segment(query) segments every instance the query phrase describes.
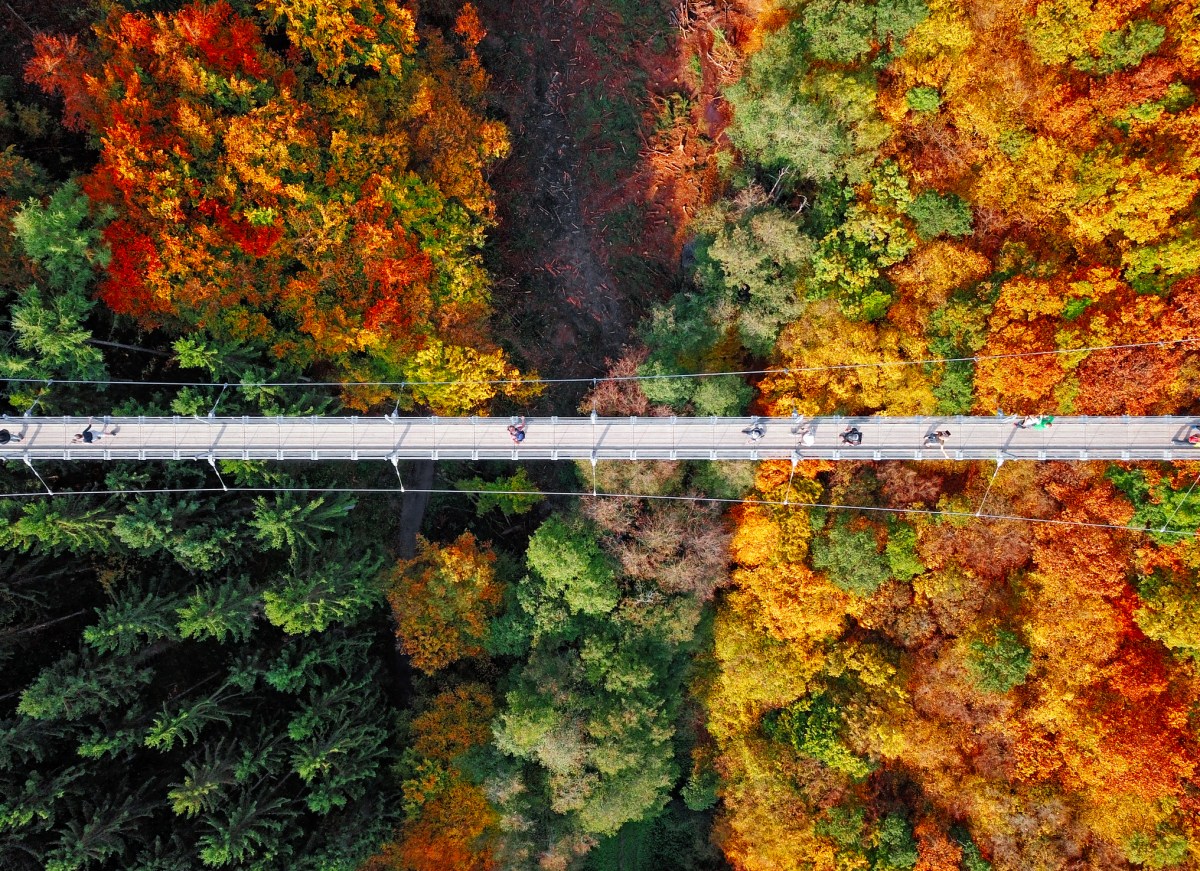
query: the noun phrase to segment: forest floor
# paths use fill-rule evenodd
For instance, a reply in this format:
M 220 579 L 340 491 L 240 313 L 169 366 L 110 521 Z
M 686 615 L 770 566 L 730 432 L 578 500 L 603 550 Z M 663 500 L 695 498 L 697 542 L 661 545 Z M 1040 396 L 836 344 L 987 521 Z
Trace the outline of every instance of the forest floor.
M 0 66 L 0 77 L 8 77 L 11 96 L 23 102 L 57 108 L 58 104 L 35 85 L 25 82 L 23 69 L 33 54 L 33 40 L 36 34 L 81 34 L 89 29 L 94 11 L 87 0 L 57 0 L 50 2 L 43 0 L 0 0 Z
M 0 0 L 0 99 L 17 103 L 34 110 L 40 117 L 27 117 L 27 125 L 14 140 L 14 127 L 0 128 L 0 150 L 11 141 L 19 141 L 18 150 L 46 169 L 55 177 L 64 179 L 90 165 L 94 157 L 83 134 L 66 130 L 57 122 L 61 114 L 61 101 L 24 80 L 25 66 L 33 54 L 33 39 L 36 34 L 80 34 L 89 27 L 88 0 L 60 0 L 48 3 L 43 0 Z
M 513 153 L 493 171 L 499 218 L 489 264 L 495 277 L 496 330 L 521 365 L 546 377 L 594 377 L 604 373 L 625 347 L 636 343 L 635 329 L 653 303 L 666 299 L 679 287 L 681 254 L 692 216 L 713 198 L 719 185 L 718 158 L 729 116 L 719 90 L 736 75 L 740 54 L 734 47 L 748 34 L 749 20 L 737 4 L 660 0 L 543 0 L 515 5 L 511 0 L 482 0 L 479 9 L 490 34 L 481 46 L 484 62 L 492 77 L 492 104 L 509 124 Z M 583 388 L 543 398 L 544 411 L 570 412 Z

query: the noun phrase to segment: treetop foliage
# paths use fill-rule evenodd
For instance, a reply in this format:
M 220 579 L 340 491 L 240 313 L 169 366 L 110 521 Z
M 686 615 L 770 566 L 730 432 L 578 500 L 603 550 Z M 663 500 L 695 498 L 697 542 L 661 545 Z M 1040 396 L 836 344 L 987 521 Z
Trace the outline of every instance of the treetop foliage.
M 483 33 L 470 6 L 458 20 L 456 48 L 433 35 L 421 44 L 411 10 L 391 1 L 357 0 L 316 7 L 284 0 L 261 4 L 261 15 L 199 0 L 171 13 L 144 14 L 113 9 L 86 45 L 77 38 L 39 35 L 28 76 L 64 99 L 67 125 L 89 132 L 100 151 L 99 164 L 81 182 L 95 209 L 112 219 L 101 231 L 109 255 L 95 260 L 107 271 L 99 293 L 108 306 L 150 328 L 162 326 L 206 337 L 218 347 L 252 348 L 300 366 L 329 365 L 346 380 L 437 380 L 509 378 L 517 373 L 487 341 L 480 324 L 489 311 L 486 281 L 478 250 L 493 212 L 483 168 L 508 149 L 504 129 L 479 111 L 485 79 L 473 50 Z M 473 408 L 495 395 L 498 388 L 480 385 L 461 395 L 419 388 L 403 398 L 442 410 Z M 278 27 L 293 53 L 277 53 L 262 37 L 267 26 Z M 25 233 L 51 233 L 48 223 L 34 224 L 31 212 Z M 352 401 L 361 406 L 379 399 L 366 393 Z M 63 208 L 65 193 L 50 208 Z
M 761 43 L 728 96 L 735 109 L 725 196 L 697 221 L 691 283 L 648 319 L 649 372 L 696 371 L 718 359 L 777 370 L 760 379 L 750 410 L 769 414 L 1185 414 L 1194 410 L 1196 354 L 1176 340 L 1192 336 L 1200 290 L 1197 223 L 1194 5 L 1050 0 L 1025 5 L 907 4 L 796 0 L 764 19 Z M 766 500 L 1005 514 L 1147 528 L 1147 534 L 987 521 L 810 510 L 751 503 L 734 511 L 732 588 L 720 600 L 714 628 L 715 674 L 701 690 L 721 776 L 715 837 L 735 869 L 812 868 L 1050 868 L 1075 861 L 1066 842 L 1025 833 L 1013 821 L 1059 801 L 1053 829 L 1115 867 L 1191 867 L 1197 847 L 1195 814 L 1177 799 L 1192 788 L 1196 736 L 1180 713 L 1194 705 L 1197 548 L 1176 534 L 1197 527 L 1191 470 L 1163 465 L 948 468 L 936 463 L 849 465 L 760 463 L 753 492 Z M 1160 341 L 1156 348 L 1027 356 L 1032 352 Z M 767 300 L 780 319 L 758 317 L 758 334 L 740 328 L 758 300 Z M 667 387 L 655 399 L 677 408 L 700 407 L 691 393 Z M 754 228 L 786 225 L 777 248 L 763 244 Z

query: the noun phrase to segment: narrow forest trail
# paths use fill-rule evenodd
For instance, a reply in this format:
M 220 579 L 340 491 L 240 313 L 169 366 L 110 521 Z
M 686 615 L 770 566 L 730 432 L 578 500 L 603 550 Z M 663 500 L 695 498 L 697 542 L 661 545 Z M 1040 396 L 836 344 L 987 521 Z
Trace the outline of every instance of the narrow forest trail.
M 492 172 L 499 222 L 491 237 L 490 266 L 494 276 L 495 331 L 525 369 L 587 377 L 601 374 L 639 344 L 638 324 L 683 285 L 682 253 L 696 215 L 715 198 L 722 185 L 719 154 L 729 146 L 724 131 L 731 118 L 721 90 L 738 76 L 741 46 L 754 30 L 743 3 L 700 0 L 537 0 L 527 5 L 504 0 L 481 0 L 480 11 L 489 34 L 479 49 L 491 79 L 490 102 L 509 127 L 513 153 Z M 569 413 L 577 394 L 537 408 L 546 413 Z
M 567 114 L 569 98 L 580 84 L 572 59 L 581 4 L 578 0 L 537 0 L 516 10 L 504 0 L 485 0 L 480 7 L 490 34 L 483 46 L 496 100 L 508 116 L 513 154 L 497 168 L 492 180 L 499 202 L 500 225 L 494 236 L 499 255 L 495 299 L 501 327 L 530 366 L 585 377 L 603 372 L 606 356 L 615 356 L 628 338 L 629 316 L 623 301 L 614 291 L 611 271 L 598 254 L 600 230 L 585 218 L 580 187 L 582 156 Z

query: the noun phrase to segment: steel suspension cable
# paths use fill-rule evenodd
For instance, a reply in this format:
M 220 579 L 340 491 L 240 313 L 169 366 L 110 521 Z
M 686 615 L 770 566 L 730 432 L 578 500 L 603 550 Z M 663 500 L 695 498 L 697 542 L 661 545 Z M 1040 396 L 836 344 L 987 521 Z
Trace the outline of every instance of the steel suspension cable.
M 1127 532 L 1159 534 L 1190 538 L 1196 533 L 1179 530 L 1160 530 L 1152 527 L 1034 517 L 1019 515 L 845 504 L 772 500 L 751 497 L 742 499 L 693 495 L 636 494 L 600 491 L 594 494 L 583 491 L 500 490 L 445 488 L 405 488 L 401 490 L 379 487 L 206 487 L 182 487 L 178 488 L 108 489 L 44 492 L 40 491 L 0 493 L 0 498 L 33 498 L 87 496 L 105 496 L 209 493 L 222 494 L 245 493 L 284 493 L 401 495 L 407 493 L 420 493 L 434 495 L 485 495 L 546 496 L 576 498 L 613 498 L 743 505 L 753 504 L 784 508 L 804 508 L 871 512 L 885 514 L 910 515 L 1017 522 L 1064 527 L 1102 529 Z
M 247 388 L 384 387 L 406 388 L 416 386 L 478 386 L 580 384 L 597 384 L 601 382 L 657 381 L 661 380 L 796 374 L 876 368 L 934 365 L 967 362 L 977 363 L 992 360 L 1019 359 L 1047 356 L 1162 347 L 1200 342 L 1200 336 L 1158 341 L 961 357 L 944 357 L 904 360 L 757 369 L 639 375 L 551 378 L 542 377 L 489 379 L 417 380 L 387 381 L 297 381 L 291 382 L 249 381 L 240 382 L 206 381 L 122 380 L 0 377 L 0 383 L 95 386 L 184 387 L 202 388 L 235 387 Z

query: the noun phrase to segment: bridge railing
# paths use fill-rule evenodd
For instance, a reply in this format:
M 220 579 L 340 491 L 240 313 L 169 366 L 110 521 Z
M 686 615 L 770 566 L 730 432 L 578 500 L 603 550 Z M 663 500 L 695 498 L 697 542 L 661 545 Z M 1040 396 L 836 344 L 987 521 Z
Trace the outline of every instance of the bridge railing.
M 509 419 L 413 417 L 139 417 L 98 419 L 92 429 L 103 436 L 93 444 L 72 443 L 73 436 L 83 430 L 89 420 L 77 417 L 4 418 L 0 425 L 22 439 L 0 446 L 0 457 L 19 460 L 80 459 L 109 460 L 389 460 L 410 459 L 471 460 L 747 460 L 816 458 L 834 460 L 959 460 L 1043 459 L 1167 460 L 1200 459 L 1200 451 L 1185 442 L 1193 419 L 1177 417 L 1060 417 L 1046 430 L 1014 428 L 1012 417 L 823 417 L 797 421 L 792 418 L 586 417 L 529 418 L 524 442 L 514 444 L 508 432 Z M 862 430 L 862 445 L 843 445 L 838 435 L 849 425 Z M 951 434 L 943 445 L 924 443 L 927 433 L 948 429 Z M 797 422 L 809 427 L 815 444 L 805 446 L 794 431 Z M 763 426 L 762 437 L 754 441 L 743 432 L 756 422 Z

